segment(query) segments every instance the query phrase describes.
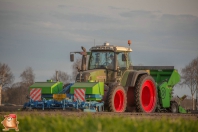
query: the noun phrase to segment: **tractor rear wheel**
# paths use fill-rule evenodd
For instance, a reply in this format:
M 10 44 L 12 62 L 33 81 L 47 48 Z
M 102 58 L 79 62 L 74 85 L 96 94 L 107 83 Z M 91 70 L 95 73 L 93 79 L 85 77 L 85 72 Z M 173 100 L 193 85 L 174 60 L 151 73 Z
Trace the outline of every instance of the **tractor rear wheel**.
M 140 112 L 150 113 L 155 112 L 155 111 L 157 104 L 158 96 L 156 87 L 154 79 L 150 76 L 148 75 L 144 75 L 139 78 L 138 79 L 135 86 L 135 102 L 137 111 Z
M 114 87 L 109 89 L 107 96 L 107 104 L 109 111 L 114 112 L 124 112 L 126 108 L 126 97 L 127 99 L 126 93 L 123 87 L 121 86 L 116 86 Z
M 177 102 L 173 101 L 171 101 L 171 112 L 174 113 L 178 113 L 178 108 L 179 110 Z

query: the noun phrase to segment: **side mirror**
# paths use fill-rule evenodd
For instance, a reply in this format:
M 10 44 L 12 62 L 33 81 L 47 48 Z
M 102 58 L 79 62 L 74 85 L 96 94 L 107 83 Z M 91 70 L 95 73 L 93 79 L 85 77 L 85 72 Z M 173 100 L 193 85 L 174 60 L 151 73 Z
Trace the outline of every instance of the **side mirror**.
M 73 62 L 74 60 L 74 54 L 70 54 L 70 61 Z
M 127 61 L 126 56 L 125 54 L 122 54 L 122 61 Z

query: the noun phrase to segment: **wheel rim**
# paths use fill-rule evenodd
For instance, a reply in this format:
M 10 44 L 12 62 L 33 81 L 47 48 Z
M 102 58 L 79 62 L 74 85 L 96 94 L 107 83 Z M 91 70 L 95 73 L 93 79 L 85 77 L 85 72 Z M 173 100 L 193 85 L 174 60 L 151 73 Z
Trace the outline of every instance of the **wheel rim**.
M 124 94 L 122 90 L 117 90 L 119 91 L 116 91 L 114 98 L 114 105 L 116 112 L 122 112 L 124 107 Z
M 155 87 L 152 81 L 150 80 L 146 80 L 143 85 L 142 88 L 141 100 L 142 106 L 145 111 L 145 112 L 149 112 L 152 111 L 155 105 L 156 101 L 156 92 Z

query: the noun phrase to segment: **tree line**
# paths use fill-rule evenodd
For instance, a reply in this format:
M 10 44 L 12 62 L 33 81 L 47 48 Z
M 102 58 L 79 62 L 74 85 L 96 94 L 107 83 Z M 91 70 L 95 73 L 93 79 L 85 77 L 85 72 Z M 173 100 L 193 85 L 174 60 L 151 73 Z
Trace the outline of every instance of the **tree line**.
M 197 102 L 198 98 L 198 57 L 197 57 L 194 59 L 187 65 L 181 70 L 181 81 L 180 85 L 182 86 L 186 86 L 184 87 L 189 88 L 192 98 L 192 108 L 193 110 L 198 109 L 198 100 Z M 196 99 L 195 101 L 195 97 L 196 95 Z
M 14 81 L 14 76 L 10 69 L 10 67 L 6 64 L 1 64 L 0 62 L 0 84 L 2 87 L 1 95 L 2 99 L 2 103 L 22 104 L 26 101 L 26 94 L 27 96 L 29 92 L 28 87 L 34 83 L 35 76 L 31 67 L 27 67 L 20 75 L 21 81 L 19 82 L 13 83 Z
M 7 64 L 1 63 L 0 64 L 0 85 L 2 86 L 1 95 L 1 100 L 2 104 L 14 104 L 21 105 L 28 101 L 27 96 L 28 94 L 29 96 L 29 88 L 35 81 L 35 75 L 32 68 L 31 67 L 27 67 L 20 75 L 20 81 L 15 83 L 14 82 L 15 77 L 14 76 L 10 68 Z M 72 66 L 72 75 L 70 75 L 63 71 L 58 70 L 58 81 L 60 81 L 64 83 L 65 84 L 69 83 L 72 81 L 74 81 L 76 76 L 78 72 L 76 67 L 80 67 L 81 63 L 81 59 L 76 59 Z M 55 71 L 51 78 L 51 80 L 56 81 L 56 74 Z

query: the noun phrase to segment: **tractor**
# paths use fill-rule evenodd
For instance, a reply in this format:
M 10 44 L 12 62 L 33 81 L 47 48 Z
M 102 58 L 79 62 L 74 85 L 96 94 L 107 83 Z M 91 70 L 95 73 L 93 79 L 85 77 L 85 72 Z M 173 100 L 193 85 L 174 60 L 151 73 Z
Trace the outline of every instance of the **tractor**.
M 45 100 L 34 101 L 34 100 L 30 103 L 26 103 L 25 107 L 39 108 L 38 102 L 41 102 L 40 108 L 55 108 L 55 106 L 62 108 L 73 107 L 87 111 L 95 112 L 98 111 L 123 112 L 127 111 L 130 112 L 142 112 L 146 113 L 161 112 L 185 113 L 185 110 L 175 101 L 171 101 L 173 88 L 180 80 L 180 76 L 174 66 L 133 66 L 130 57 L 130 53 L 133 50 L 130 48 L 131 42 L 129 39 L 128 43 L 129 47 L 125 47 L 110 45 L 109 43 L 105 43 L 101 45 L 91 47 L 89 51 L 82 47 L 82 51 L 76 52 L 70 52 L 70 61 L 73 62 L 75 54 L 80 54 L 82 58 L 81 68 L 77 67 L 78 71 L 76 78 L 75 83 L 71 83 L 64 86 L 60 85 L 61 89 L 55 90 L 49 90 L 50 92 L 44 92 L 47 87 L 44 88 L 40 85 L 33 84 L 30 88 L 30 93 L 32 89 L 41 88 L 41 98 L 45 98 Z M 48 89 L 53 89 L 50 85 Z M 36 104 L 33 106 L 29 105 L 32 104 Z

